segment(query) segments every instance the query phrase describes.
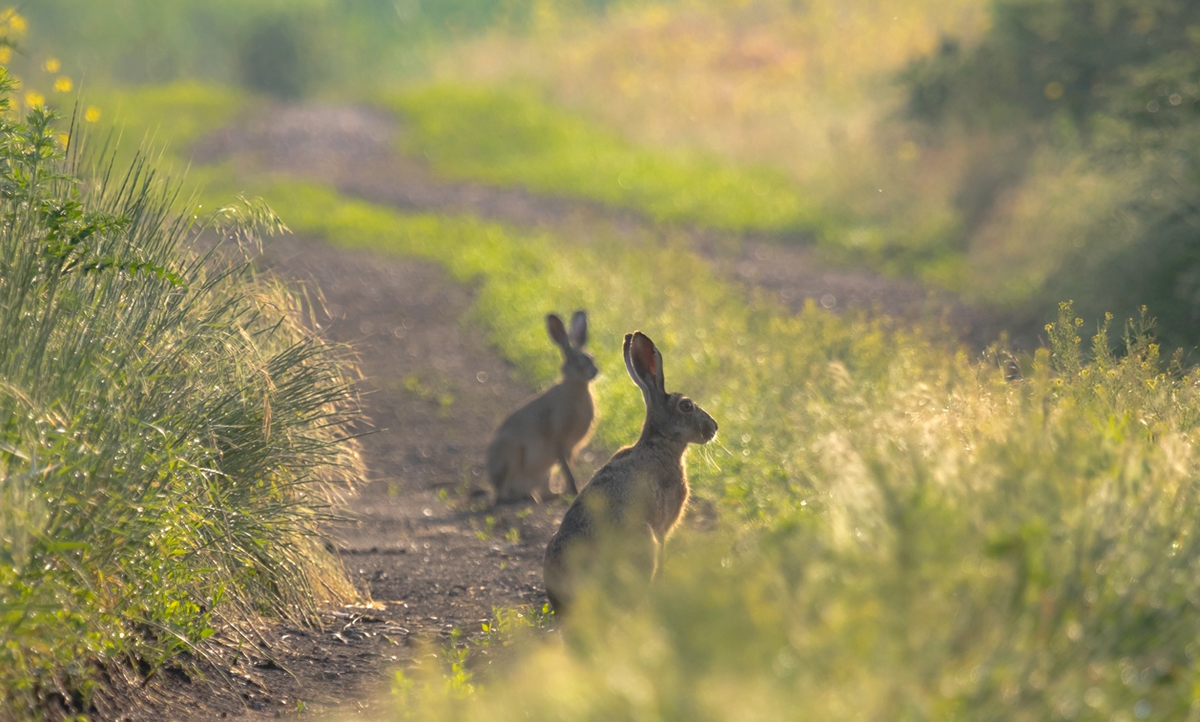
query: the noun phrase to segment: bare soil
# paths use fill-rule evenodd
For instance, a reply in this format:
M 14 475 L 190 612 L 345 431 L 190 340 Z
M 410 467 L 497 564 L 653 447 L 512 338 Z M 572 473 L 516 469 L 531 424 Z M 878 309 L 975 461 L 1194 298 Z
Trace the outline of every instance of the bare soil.
M 539 610 L 545 600 L 540 577 L 542 550 L 566 508 L 563 501 L 490 507 L 471 490 L 483 488 L 482 461 L 490 433 L 507 412 L 532 393 L 488 343 L 481 329 L 464 322 L 474 292 L 451 281 L 436 265 L 368 252 L 337 249 L 310 238 L 283 238 L 266 245 L 264 262 L 272 271 L 320 292 L 326 303 L 319 321 L 331 339 L 353 345 L 361 356 L 363 407 L 376 428 L 361 440 L 369 475 L 341 511 L 350 521 L 329 529 L 331 544 L 372 603 L 366 606 L 325 610 L 322 629 L 303 629 L 282 623 L 268 624 L 255 648 L 231 656 L 227 667 L 209 669 L 204 679 L 180 669 L 165 670 L 135 695 L 123 695 L 100 710 L 100 718 L 140 720 L 263 719 L 306 710 L 377 720 L 383 713 L 376 706 L 394 670 L 414 658 L 425 639 L 446 645 L 452 628 L 475 634 L 497 606 Z M 809 248 L 772 239 L 746 240 L 689 229 L 662 229 L 633 214 L 583 202 L 439 178 L 420 161 L 403 156 L 393 147 L 400 129 L 391 117 L 367 108 L 308 106 L 273 107 L 210 135 L 195 147 L 195 163 L 227 162 L 246 175 L 269 171 L 330 183 L 342 192 L 402 209 L 475 215 L 526 227 L 552 227 L 568 238 L 598 227 L 661 236 L 685 233 L 729 276 L 797 308 L 810 299 L 829 309 L 859 308 L 905 319 L 945 318 L 966 339 L 989 335 L 996 323 L 943 294 L 933 294 L 918 285 L 865 272 L 822 268 Z M 586 479 L 607 453 L 590 449 L 576 474 Z

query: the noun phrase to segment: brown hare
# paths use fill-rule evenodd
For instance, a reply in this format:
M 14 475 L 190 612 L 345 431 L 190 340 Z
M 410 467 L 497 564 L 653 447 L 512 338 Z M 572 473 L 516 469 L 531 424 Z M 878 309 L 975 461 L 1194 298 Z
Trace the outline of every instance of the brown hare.
M 651 581 L 660 566 L 665 540 L 682 516 L 689 492 L 683 459 L 688 443 L 704 444 L 714 438 L 718 428 L 716 421 L 689 398 L 665 391 L 662 358 L 651 339 L 639 332 L 624 336 L 624 356 L 628 372 L 643 393 L 647 415 L 638 442 L 617 452 L 596 474 L 571 505 L 547 548 L 544 560 L 544 581 L 551 608 L 560 614 L 569 607 L 582 579 L 609 574 L 615 564 L 630 564 L 637 579 Z
M 532 497 L 537 503 L 551 496 L 549 471 L 557 463 L 571 493 L 578 493 L 578 488 L 569 466 L 579 448 L 586 444 L 591 432 L 594 415 L 594 404 L 589 383 L 599 373 L 593 358 L 582 349 L 586 342 L 588 323 L 585 311 L 577 311 L 572 318 L 569 334 L 558 315 L 549 314 L 546 318 L 549 335 L 563 353 L 562 381 L 525 403 L 502 422 L 487 450 L 486 465 L 489 480 L 495 491 L 497 503 Z

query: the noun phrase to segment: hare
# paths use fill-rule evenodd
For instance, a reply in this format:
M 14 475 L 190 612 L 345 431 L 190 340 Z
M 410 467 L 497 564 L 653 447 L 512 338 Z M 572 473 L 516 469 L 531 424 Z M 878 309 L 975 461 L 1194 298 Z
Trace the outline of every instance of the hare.
M 569 466 L 575 454 L 589 439 L 594 415 L 594 404 L 589 383 L 599 374 L 593 358 L 583 350 L 587 337 L 587 314 L 581 310 L 573 314 L 569 333 L 558 315 L 550 314 L 546 317 L 548 333 L 563 353 L 562 381 L 525 403 L 502 422 L 488 447 L 486 457 L 487 475 L 499 502 L 532 497 L 537 503 L 551 496 L 549 471 L 557 463 L 571 493 L 578 494 L 578 488 Z
M 551 608 L 558 614 L 569 608 L 581 577 L 608 574 L 616 564 L 630 563 L 636 578 L 650 582 L 660 566 L 666 539 L 681 518 L 690 492 L 682 459 L 689 443 L 703 444 L 713 439 L 718 429 L 716 421 L 689 398 L 665 391 L 662 358 L 651 339 L 639 331 L 624 336 L 624 357 L 629 374 L 642 391 L 647 413 L 640 437 L 634 445 L 619 450 L 597 473 L 572 503 L 547 548 L 544 559 L 544 581 Z

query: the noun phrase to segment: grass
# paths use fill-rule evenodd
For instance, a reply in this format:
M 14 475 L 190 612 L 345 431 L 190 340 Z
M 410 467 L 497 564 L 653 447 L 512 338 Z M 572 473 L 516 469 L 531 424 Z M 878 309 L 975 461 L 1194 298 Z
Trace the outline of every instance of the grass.
M 1199 543 L 1191 521 L 1199 510 L 1197 376 L 1160 359 L 1147 320 L 1135 320 L 1120 343 L 1100 327 L 1088 349 L 1069 305 L 1048 331 L 1053 346 L 1020 363 L 976 362 L 923 338 L 808 309 L 796 316 L 726 285 L 685 248 L 611 239 L 571 244 L 465 218 L 411 216 L 350 200 L 311 185 L 276 184 L 265 195 L 296 227 L 338 243 L 433 259 L 480 289 L 475 313 L 504 353 L 543 382 L 555 373 L 535 339 L 545 307 L 588 307 L 594 318 L 602 444 L 628 442 L 641 419 L 640 401 L 616 358 L 619 334 L 639 326 L 662 345 L 669 385 L 698 399 L 721 423 L 720 445 L 692 452 L 691 473 L 697 496 L 715 502 L 722 518 L 714 532 L 686 529 L 671 544 L 665 575 L 641 608 L 614 610 L 595 600 L 584 611 L 589 620 L 549 637 L 529 633 L 530 611 L 487 644 L 502 644 L 504 663 L 477 674 L 472 662 L 500 654 L 489 646 L 446 651 L 444 667 L 431 663 L 398 676 L 396 716 L 455 719 L 594 718 L 779 719 L 800 710 L 819 718 L 1185 718 L 1191 711 L 1196 657 Z
M 821 0 L 800 5 L 782 0 L 749 0 L 745 2 L 698 2 L 618 8 L 605 16 L 560 23 L 532 35 L 493 33 L 440 54 L 434 73 L 440 83 L 505 89 L 533 85 L 552 103 L 637 147 L 704 156 L 733 167 L 770 167 L 799 200 L 800 219 L 830 257 L 920 278 L 950 288 L 967 288 L 961 244 L 962 218 L 956 204 L 964 173 L 978 161 L 970 144 L 932 142 L 898 119 L 903 94 L 892 78 L 912 59 L 936 50 L 942 37 L 976 38 L 988 24 L 988 4 L 977 0 L 925 0 L 903 4 L 870 2 L 850 4 Z
M 427 157 L 439 172 L 450 177 L 476 179 L 502 186 L 518 185 L 539 193 L 580 198 L 639 211 L 659 222 L 691 224 L 729 230 L 794 234 L 812 223 L 813 214 L 795 187 L 781 174 L 762 167 L 737 167 L 696 152 L 664 152 L 635 146 L 614 133 L 547 104 L 533 92 L 510 88 L 502 90 L 437 84 L 410 91 L 391 98 L 387 104 L 401 111 L 409 125 L 405 146 L 409 152 Z
M 0 243 L 0 718 L 27 718 L 51 707 L 84 714 L 104 699 L 100 677 L 148 674 L 184 650 L 200 651 L 216 629 L 266 613 L 307 621 L 321 599 L 345 598 L 355 594 L 315 535 L 336 486 L 358 476 L 358 458 L 343 436 L 354 411 L 348 354 L 321 341 L 298 323 L 302 301 L 278 285 L 253 276 L 235 238 L 250 243 L 278 221 L 255 205 L 229 206 L 209 227 L 226 241 L 213 254 L 197 255 L 187 245 L 200 227 L 173 210 L 178 188 L 137 161 L 127 173 L 109 166 L 96 170 L 63 155 L 52 114 L 37 109 L 19 122 L 3 115 L 0 182 L 5 186 Z
M 156 161 L 162 172 L 180 177 L 186 172 L 190 187 L 202 189 L 213 175 L 213 170 L 202 166 L 192 168 L 188 149 L 206 133 L 228 125 L 235 116 L 253 107 L 253 99 L 233 88 L 184 81 L 165 85 L 125 89 L 107 88 L 87 91 L 83 98 L 100 113 L 97 120 L 83 126 L 91 146 L 111 146 L 118 167 L 130 164 L 140 148 L 162 149 Z

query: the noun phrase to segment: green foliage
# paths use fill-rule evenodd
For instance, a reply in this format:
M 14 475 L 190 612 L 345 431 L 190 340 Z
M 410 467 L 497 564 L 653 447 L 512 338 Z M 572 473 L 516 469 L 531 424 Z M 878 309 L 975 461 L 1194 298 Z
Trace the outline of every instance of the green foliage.
M 1200 318 L 1200 257 L 1197 253 L 1196 199 L 1200 197 L 1200 137 L 1195 128 L 1200 99 L 1200 5 L 1178 0 L 996 0 L 994 26 L 978 45 L 965 47 L 948 38 L 938 54 L 913 64 L 907 72 L 910 113 L 953 137 L 964 130 L 976 146 L 987 149 L 963 178 L 958 207 L 964 217 L 963 234 L 974 233 L 984 221 L 997 225 L 969 242 L 973 253 L 985 259 L 1024 256 L 1023 264 L 979 267 L 985 287 L 1025 290 L 984 293 L 984 301 L 1012 301 L 1030 316 L 1045 313 L 1058 298 L 1074 297 L 1083 316 L 1097 319 L 1107 308 L 1127 313 L 1148 304 L 1163 321 L 1163 342 L 1188 347 L 1200 341 L 1195 329 Z M 1040 206 L 1038 211 L 1004 218 L 1016 208 Z
M 130 661 L 154 670 L 163 660 L 211 636 L 223 621 L 262 611 L 305 620 L 318 598 L 349 587 L 314 536 L 332 482 L 354 474 L 355 456 L 341 439 L 353 408 L 344 355 L 300 327 L 298 300 L 274 284 L 255 279 L 232 241 L 198 257 L 186 245 L 199 229 L 171 210 L 176 190 L 139 161 L 124 175 L 86 170 L 77 158 L 64 158 L 52 112 L 36 109 L 20 121 L 0 112 L 0 469 L 0 718 L 29 717 L 53 695 L 84 707 L 96 676 L 107 665 Z M 212 227 L 220 237 L 246 239 L 279 226 L 259 205 L 239 204 L 222 211 Z
M 1119 113 L 1148 120 L 1161 111 L 1167 116 L 1193 115 L 1196 110 L 1194 92 L 1174 103 L 1170 102 L 1172 88 L 1159 98 L 1161 81 L 1196 81 L 1195 47 L 1200 40 L 1200 8 L 1186 0 L 995 0 L 993 29 L 978 46 L 965 50 L 953 39 L 945 39 L 938 55 L 916 62 L 906 74 L 910 89 L 910 112 L 927 121 L 951 116 L 965 121 L 1001 124 L 1046 118 L 1064 111 L 1083 124 L 1099 113 Z
M 294 19 L 284 16 L 260 19 L 248 32 L 239 48 L 238 59 L 238 70 L 242 84 L 249 89 L 287 100 L 294 100 L 302 97 L 314 80 L 318 67 L 306 50 L 314 44 L 304 34 L 305 25 Z
M 1105 217 L 1095 218 L 1084 230 L 1088 237 L 1052 274 L 1036 297 L 1043 300 L 1054 294 L 1075 296 L 1082 314 L 1093 319 L 1109 307 L 1131 312 L 1144 305 L 1156 310 L 1162 328 L 1161 341 L 1173 347 L 1194 348 L 1200 338 L 1200 238 L 1197 231 L 1196 199 L 1200 197 L 1200 179 L 1195 170 L 1200 167 L 1200 134 L 1190 131 L 1181 133 L 1171 149 L 1152 159 L 1143 159 L 1131 181 L 1123 187 L 1121 196 Z M 1128 177 L 1128 168 L 1121 170 Z
M 686 529 L 671 542 L 664 576 L 643 605 L 631 610 L 586 601 L 558 641 L 513 632 L 504 664 L 471 673 L 470 654 L 486 657 L 499 640 L 489 628 L 487 645 L 468 655 L 459 648 L 397 678 L 398 713 L 424 719 L 784 719 L 800 709 L 813 718 L 1176 718 L 1187 716 L 1193 699 L 1197 638 L 1200 635 L 1200 541 L 1192 520 L 1200 513 L 1200 379 L 1161 360 L 1144 320 L 1129 326 L 1118 354 L 1102 325 L 1089 345 L 1078 336 L 1083 324 L 1067 304 L 1048 332 L 1053 345 L 1021 363 L 1022 374 L 1012 381 L 1013 361 L 970 362 L 920 338 L 807 309 L 796 317 L 769 303 L 746 301 L 685 248 L 656 246 L 638 240 L 574 244 L 471 220 L 406 215 L 339 198 L 327 189 L 277 184 L 267 195 L 299 227 L 336 242 L 431 258 L 480 289 L 476 314 L 509 357 L 544 381 L 554 375 L 552 354 L 543 353 L 538 316 L 546 308 L 588 306 L 602 375 L 597 381 L 603 444 L 629 442 L 641 418 L 640 400 L 615 356 L 620 334 L 635 325 L 663 346 L 669 388 L 688 391 L 722 423 L 717 443 L 691 453 L 690 470 L 697 497 L 713 501 L 722 514 L 715 532 Z
M 187 82 L 180 82 L 165 85 L 121 90 L 111 88 L 87 91 L 87 103 L 100 109 L 100 117 L 95 123 L 80 124 L 76 132 L 88 146 L 100 146 L 112 154 L 115 167 L 128 167 L 140 148 L 152 147 L 164 149 L 157 161 L 162 162 L 168 172 L 184 172 L 191 159 L 186 155 L 189 145 L 214 128 L 223 126 L 248 105 L 246 96 L 231 88 Z M 197 173 L 188 177 L 194 182 L 203 178 L 205 169 L 198 168 Z
M 532 92 L 514 88 L 500 90 L 436 84 L 401 94 L 390 101 L 409 121 L 408 150 L 428 157 L 438 172 L 452 177 L 477 179 L 500 185 L 520 185 L 536 192 L 587 199 L 637 210 L 658 221 L 686 223 L 730 230 L 778 232 L 799 231 L 809 217 L 797 190 L 782 174 L 762 167 L 739 168 L 697 153 L 655 151 L 634 146 L 613 133 L 547 104 Z

